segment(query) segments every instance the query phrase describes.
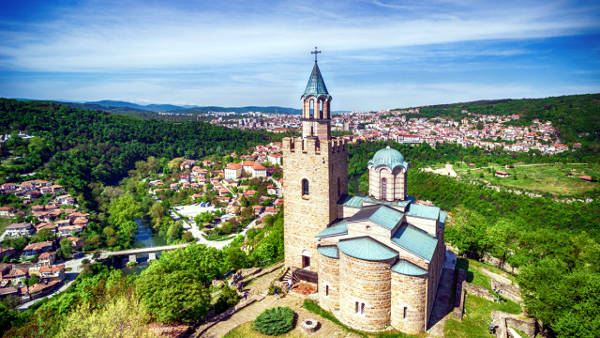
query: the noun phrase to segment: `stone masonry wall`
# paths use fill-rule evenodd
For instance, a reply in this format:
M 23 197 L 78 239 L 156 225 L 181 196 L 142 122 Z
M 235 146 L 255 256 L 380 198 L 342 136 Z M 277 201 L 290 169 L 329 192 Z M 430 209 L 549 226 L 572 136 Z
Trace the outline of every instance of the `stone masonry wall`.
M 353 328 L 370 332 L 383 330 L 390 322 L 391 290 L 391 274 L 390 265 L 392 261 L 375 262 L 356 259 L 340 252 L 340 320 L 345 324 Z
M 392 278 L 391 289 L 392 293 L 391 308 L 391 326 L 400 331 L 411 334 L 425 333 L 427 320 L 426 318 L 427 278 L 412 276 L 408 276 L 392 272 Z M 406 307 L 406 317 L 404 314 Z
M 334 139 L 328 142 L 322 142 L 318 148 L 316 138 L 286 138 L 282 141 L 284 156 L 283 167 L 284 227 L 285 265 L 289 267 L 303 268 L 302 259 L 303 252 L 310 256 L 310 271 L 318 272 L 318 264 L 315 235 L 324 229 L 338 217 L 337 199 L 332 197 L 337 195 L 337 178 L 332 181 L 332 175 L 341 176 L 342 193 L 347 193 L 346 162 L 347 155 L 345 143 Z M 307 179 L 309 183 L 309 193 L 306 197 L 302 195 L 302 179 Z
M 331 312 L 339 309 L 340 305 L 339 273 L 339 259 L 332 258 L 319 254 L 319 272 L 318 285 L 319 305 L 323 308 Z

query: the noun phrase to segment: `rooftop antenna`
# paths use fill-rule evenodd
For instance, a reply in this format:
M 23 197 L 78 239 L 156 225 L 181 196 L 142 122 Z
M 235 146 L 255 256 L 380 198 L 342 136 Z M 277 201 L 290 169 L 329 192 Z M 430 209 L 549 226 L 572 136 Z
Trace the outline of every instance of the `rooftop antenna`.
M 319 51 L 315 45 L 314 49 L 315 47 L 314 51 L 311 51 L 310 53 L 315 55 L 315 63 L 317 63 L 317 54 L 323 53 L 320 50 Z

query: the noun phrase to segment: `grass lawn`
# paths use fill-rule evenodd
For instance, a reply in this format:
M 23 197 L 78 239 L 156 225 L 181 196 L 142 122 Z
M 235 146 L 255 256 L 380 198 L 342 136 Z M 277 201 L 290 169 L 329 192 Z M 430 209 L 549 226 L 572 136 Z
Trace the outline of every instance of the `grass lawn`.
M 265 335 L 257 331 L 252 328 L 253 324 L 253 320 L 237 327 L 225 335 L 224 338 L 241 338 L 258 337 L 262 337 L 267 338 L 273 336 Z M 302 336 L 294 334 L 293 331 L 280 335 L 276 337 L 291 338 L 302 337 Z
M 550 164 L 525 164 L 521 165 L 517 164 L 514 168 L 507 169 L 497 164 L 491 164 L 492 173 L 490 173 L 488 168 L 469 168 L 463 165 L 453 167 L 459 176 L 459 177 L 468 179 L 483 180 L 497 186 L 504 186 L 510 188 L 516 188 L 538 193 L 549 193 L 553 195 L 563 196 L 567 196 L 580 194 L 594 190 L 600 189 L 600 182 L 586 182 L 579 179 L 578 176 L 587 175 L 594 177 L 600 177 L 600 164 L 589 163 L 581 164 L 573 164 L 552 163 Z M 500 170 L 510 173 L 510 177 L 502 178 L 494 176 L 495 170 Z
M 461 322 L 452 318 L 448 318 L 444 331 L 445 336 L 450 337 L 493 337 L 487 330 L 489 324 L 491 320 L 491 312 L 495 310 L 511 313 L 520 313 L 521 309 L 518 305 L 512 302 L 505 302 L 497 303 L 472 295 L 467 295 L 465 302 L 465 315 Z
M 0 217 L 0 234 L 4 232 L 4 230 L 8 225 L 13 223 L 13 221 L 12 217 Z

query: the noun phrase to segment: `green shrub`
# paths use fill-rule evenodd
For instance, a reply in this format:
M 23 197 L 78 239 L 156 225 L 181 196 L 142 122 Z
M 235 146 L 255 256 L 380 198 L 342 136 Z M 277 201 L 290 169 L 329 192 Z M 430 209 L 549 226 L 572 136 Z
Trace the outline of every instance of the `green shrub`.
M 253 328 L 261 333 L 268 335 L 280 335 L 293 329 L 294 325 L 294 313 L 289 307 L 277 307 L 273 308 L 267 309 L 256 318 L 254 322 Z
M 221 313 L 225 311 L 229 308 L 238 303 L 239 297 L 237 293 L 233 288 L 225 287 L 222 291 L 219 297 L 214 306 L 215 312 L 217 313 Z

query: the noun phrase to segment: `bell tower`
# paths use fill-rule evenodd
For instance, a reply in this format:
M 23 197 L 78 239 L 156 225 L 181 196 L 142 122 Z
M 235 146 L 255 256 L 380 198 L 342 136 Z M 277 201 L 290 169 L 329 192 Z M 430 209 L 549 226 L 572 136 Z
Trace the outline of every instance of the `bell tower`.
M 285 263 L 286 267 L 297 268 L 318 272 L 315 236 L 341 216 L 337 203 L 343 195 L 347 195 L 347 153 L 345 139 L 331 138 L 331 120 L 330 105 L 332 97 L 328 92 L 317 62 L 317 56 L 320 52 L 316 49 L 310 53 L 315 55 L 314 65 L 304 92 L 301 98 L 303 108 L 301 120 L 302 126 L 302 137 L 283 138 L 283 167 L 284 229 Z

